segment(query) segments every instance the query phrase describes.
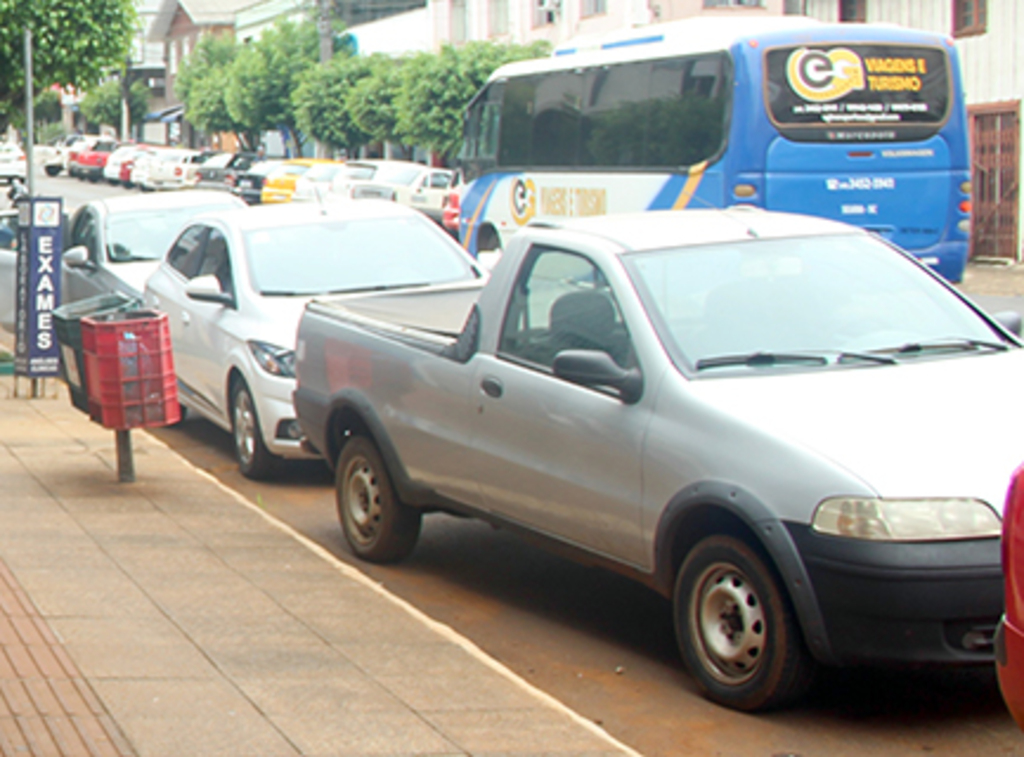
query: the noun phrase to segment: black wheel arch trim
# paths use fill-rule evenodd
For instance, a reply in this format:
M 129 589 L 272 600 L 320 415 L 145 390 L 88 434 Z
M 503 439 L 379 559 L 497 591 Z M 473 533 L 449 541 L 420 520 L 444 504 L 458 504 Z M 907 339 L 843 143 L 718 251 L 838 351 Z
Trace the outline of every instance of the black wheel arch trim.
M 807 646 L 814 658 L 826 665 L 838 664 L 830 643 L 822 612 L 809 576 L 793 540 L 783 522 L 757 497 L 735 484 L 717 481 L 705 481 L 692 484 L 675 495 L 660 516 L 655 537 L 655 587 L 666 596 L 671 596 L 680 560 L 676 559 L 674 546 L 682 528 L 691 518 L 703 518 L 717 510 L 738 521 L 756 538 L 782 580 L 795 612 Z
M 326 409 L 325 422 L 322 431 L 323 447 L 321 451 L 333 470 L 344 444 L 334 438 L 334 427 L 340 418 L 349 413 L 358 421 L 353 425 L 352 434 L 362 432 L 371 439 L 380 452 L 399 497 L 404 504 L 421 507 L 434 504 L 435 499 L 431 490 L 413 483 L 382 421 L 370 402 L 357 390 L 345 389 L 332 396 Z

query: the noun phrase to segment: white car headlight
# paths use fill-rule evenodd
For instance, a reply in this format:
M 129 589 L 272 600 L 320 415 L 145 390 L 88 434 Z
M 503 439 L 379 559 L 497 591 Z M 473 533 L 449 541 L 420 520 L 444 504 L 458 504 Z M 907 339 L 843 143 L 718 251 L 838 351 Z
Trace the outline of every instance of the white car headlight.
M 287 378 L 295 378 L 295 352 L 279 346 L 251 339 L 247 344 L 258 365 L 265 371 L 272 375 Z
M 993 509 L 983 501 L 975 499 L 887 499 L 840 497 L 822 501 L 816 509 L 812 523 L 813 530 L 819 533 L 865 540 L 898 542 L 937 541 L 997 537 L 1001 534 L 1001 519 Z

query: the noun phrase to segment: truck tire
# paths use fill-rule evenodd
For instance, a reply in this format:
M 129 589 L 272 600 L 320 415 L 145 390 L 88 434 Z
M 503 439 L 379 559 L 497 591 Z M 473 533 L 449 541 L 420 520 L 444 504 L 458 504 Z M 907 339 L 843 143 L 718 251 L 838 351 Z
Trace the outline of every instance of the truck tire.
M 775 578 L 762 559 L 748 544 L 732 536 L 716 535 L 704 539 L 691 550 L 679 571 L 674 594 L 674 615 L 677 639 L 684 662 L 710 700 L 734 709 L 753 712 L 781 707 L 799 698 L 812 682 L 815 666 L 806 648 L 790 607 Z
M 346 443 L 336 465 L 336 497 L 339 519 L 347 541 L 356 556 L 369 562 L 380 563 L 398 562 L 410 554 L 418 540 L 422 519 L 421 512 L 400 502 L 396 494 L 384 462 L 375 444 L 365 436 L 355 436 Z

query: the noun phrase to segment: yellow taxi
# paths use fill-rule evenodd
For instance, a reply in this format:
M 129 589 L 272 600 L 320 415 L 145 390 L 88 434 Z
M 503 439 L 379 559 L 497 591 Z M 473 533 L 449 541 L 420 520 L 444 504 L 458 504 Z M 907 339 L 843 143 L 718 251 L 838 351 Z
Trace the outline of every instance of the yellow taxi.
M 322 163 L 333 163 L 338 162 L 329 159 L 307 158 L 294 158 L 285 160 L 265 178 L 262 188 L 260 199 L 261 203 L 279 203 L 290 202 L 294 193 L 297 180 L 313 166 Z

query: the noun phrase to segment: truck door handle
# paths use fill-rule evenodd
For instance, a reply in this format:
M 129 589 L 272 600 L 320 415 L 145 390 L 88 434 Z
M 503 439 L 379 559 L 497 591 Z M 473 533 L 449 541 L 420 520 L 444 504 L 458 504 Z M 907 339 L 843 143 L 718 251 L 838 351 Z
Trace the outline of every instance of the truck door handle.
M 487 377 L 482 380 L 481 386 L 484 392 L 489 396 L 493 398 L 500 398 L 503 393 L 503 385 L 497 378 L 491 377 Z

